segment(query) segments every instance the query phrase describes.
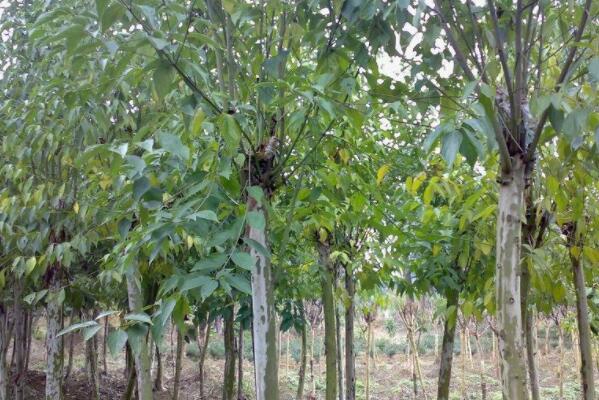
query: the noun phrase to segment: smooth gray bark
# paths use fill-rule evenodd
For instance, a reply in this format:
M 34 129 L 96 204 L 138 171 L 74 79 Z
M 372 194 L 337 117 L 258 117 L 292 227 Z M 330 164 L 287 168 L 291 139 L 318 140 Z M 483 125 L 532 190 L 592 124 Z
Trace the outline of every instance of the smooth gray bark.
M 148 341 L 144 337 L 140 346 L 140 350 L 137 354 L 133 354 L 136 373 L 138 396 L 139 400 L 153 400 L 152 381 L 150 367 L 150 361 Z M 129 306 L 131 312 L 142 312 L 144 305 L 143 296 L 141 290 L 141 278 L 137 266 L 133 266 L 131 270 L 126 274 Z

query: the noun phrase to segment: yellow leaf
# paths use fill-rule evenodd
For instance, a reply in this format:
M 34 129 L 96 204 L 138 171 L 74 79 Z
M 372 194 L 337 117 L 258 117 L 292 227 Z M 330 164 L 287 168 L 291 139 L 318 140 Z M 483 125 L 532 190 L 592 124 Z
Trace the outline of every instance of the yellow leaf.
M 441 250 L 441 246 L 438 244 L 434 244 L 432 248 L 432 252 L 433 256 L 436 256 L 440 251 Z
M 26 276 L 30 274 L 32 272 L 36 265 L 36 259 L 35 257 L 31 257 L 26 261 L 25 266 L 25 272 Z
M 111 185 L 112 181 L 113 180 L 109 177 L 104 177 L 99 183 L 100 187 L 104 190 L 105 190 Z
M 0 273 L 0 290 L 4 288 L 5 284 L 5 274 L 4 270 L 1 270 Z
M 410 190 L 411 194 L 416 194 L 419 188 L 425 180 L 426 178 L 426 173 L 422 172 L 413 178 L 412 184 Z
M 191 249 L 193 247 L 194 241 L 192 237 L 193 236 L 187 236 L 187 245 L 188 249 Z
M 350 158 L 350 154 L 349 153 L 346 149 L 342 149 L 339 151 L 339 155 L 342 160 L 345 164 L 347 164 Z
M 73 206 L 73 209 L 76 214 L 80 213 L 79 212 L 79 208 L 80 210 L 78 203 L 79 202 L 75 202 Z
M 191 126 L 191 132 L 194 136 L 199 134 L 201 130 L 202 122 L 203 122 L 205 118 L 205 114 L 201 108 L 195 113 Z
M 423 194 L 423 200 L 424 204 L 429 205 L 431 202 L 433 198 L 434 193 L 436 189 L 436 185 L 432 180 L 427 186 Z
M 377 180 L 377 185 L 380 185 L 385 176 L 389 171 L 390 170 L 390 166 L 387 164 L 385 164 L 379 168 L 377 172 L 377 177 L 376 182 Z
M 576 246 L 574 246 L 570 248 L 570 253 L 575 259 L 579 259 L 581 251 L 580 247 Z

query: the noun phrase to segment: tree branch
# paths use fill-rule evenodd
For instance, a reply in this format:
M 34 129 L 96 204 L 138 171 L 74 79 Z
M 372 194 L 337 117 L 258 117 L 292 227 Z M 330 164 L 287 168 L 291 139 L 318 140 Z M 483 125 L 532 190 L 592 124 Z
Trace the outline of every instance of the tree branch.
M 568 74 L 573 62 L 577 49 L 577 45 L 580 41 L 586 25 L 589 16 L 592 0 L 586 0 L 585 4 L 579 25 L 575 35 L 575 39 L 556 83 L 554 90 L 559 91 Z M 549 115 L 549 106 L 543 112 L 536 127 L 533 138 L 527 149 L 525 160 L 525 162 L 529 162 L 534 158 L 534 154 L 538 145 L 542 131 Z

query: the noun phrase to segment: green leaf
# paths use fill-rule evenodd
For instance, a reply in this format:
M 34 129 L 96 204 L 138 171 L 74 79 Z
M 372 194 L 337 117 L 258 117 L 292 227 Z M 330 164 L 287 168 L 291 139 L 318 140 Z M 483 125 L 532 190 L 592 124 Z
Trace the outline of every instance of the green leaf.
M 158 136 L 158 141 L 163 149 L 170 153 L 179 157 L 184 160 L 188 160 L 190 155 L 189 148 L 185 145 L 181 141 L 180 137 L 167 133 L 162 132 Z
M 255 259 L 248 253 L 239 251 L 235 251 L 231 256 L 231 260 L 238 266 L 242 268 L 250 271 L 254 269 L 255 263 Z
M 197 288 L 206 284 L 211 281 L 211 277 L 200 275 L 202 276 L 196 276 L 192 278 L 188 279 L 185 279 L 180 289 L 181 292 L 183 292 Z
M 203 210 L 189 215 L 187 218 L 194 221 L 198 218 L 215 222 L 218 222 L 218 218 L 215 212 L 211 210 Z
M 250 295 L 252 294 L 251 286 L 248 280 L 240 276 L 236 275 L 226 275 L 225 278 L 228 283 L 234 288 L 238 290 L 243 293 Z
M 451 168 L 455 160 L 458 150 L 459 149 L 463 139 L 463 135 L 458 131 L 454 130 L 443 137 L 442 142 L 441 150 L 441 154 L 448 166 L 448 168 Z
M 126 332 L 122 330 L 113 330 L 108 334 L 107 339 L 107 343 L 109 350 L 111 354 L 114 358 L 121 356 L 121 352 L 127 341 L 128 336 Z
M 173 71 L 170 65 L 162 63 L 154 70 L 153 79 L 154 85 L 156 92 L 161 99 L 165 97 L 169 92 L 170 88 L 173 78 Z
M 87 327 L 83 329 L 83 337 L 84 341 L 87 341 L 88 340 L 98 333 L 98 331 L 103 327 L 99 325 L 96 325 L 94 326 Z
M 133 186 L 133 197 L 137 202 L 150 188 L 150 182 L 148 178 L 144 176 L 141 177 L 134 181 Z M 121 227 L 119 224 L 119 232 L 121 232 Z
M 261 211 L 251 211 L 247 213 L 247 220 L 249 225 L 253 228 L 260 231 L 264 231 L 266 224 L 265 218 L 263 212 Z
M 203 110 L 202 109 L 198 109 L 195 114 L 191 124 L 191 130 L 190 128 L 191 134 L 195 136 L 199 134 L 201 131 L 202 124 L 205 119 L 205 114 Z
M 128 337 L 130 346 L 132 351 L 134 355 L 139 355 L 143 347 L 148 329 L 145 325 L 136 324 L 128 327 L 127 332 Z
M 200 292 L 203 299 L 207 299 L 218 287 L 218 282 L 215 280 L 211 280 L 201 287 Z
M 250 186 L 247 190 L 248 194 L 260 205 L 261 205 L 264 198 L 264 193 L 261 187 L 257 186 Z
M 151 326 L 152 322 L 151 319 L 149 315 L 145 313 L 130 313 L 132 314 L 127 314 L 124 318 L 124 319 L 129 321 L 133 321 L 150 324 Z
M 423 149 L 425 153 L 428 153 L 436 142 L 443 131 L 441 127 L 437 126 L 433 131 L 428 134 L 424 141 L 423 145 Z
M 82 322 L 74 324 L 60 331 L 57 335 L 57 337 L 59 337 L 68 333 L 78 330 L 99 325 L 96 321 L 84 321 L 86 322 Z
M 104 311 L 97 315 L 95 318 L 96 321 L 109 316 L 119 313 L 119 311 L 113 310 L 109 311 Z
M 240 144 L 241 136 L 241 131 L 237 122 L 233 116 L 229 114 L 222 114 L 220 120 L 220 133 L 225 143 L 225 156 L 232 156 L 236 154 L 238 150 Z
M 271 257 L 271 254 L 267 248 L 258 242 L 252 239 L 248 238 L 243 238 L 243 241 L 253 249 L 259 253 L 264 257 L 268 259 L 272 258 Z
M 199 271 L 210 272 L 215 270 L 219 268 L 226 262 L 228 258 L 227 254 L 223 254 L 217 253 L 219 254 L 214 254 L 204 259 L 199 261 L 193 266 L 192 271 Z
M 36 259 L 35 257 L 31 257 L 26 261 L 25 266 L 25 275 L 27 276 L 31 274 L 31 273 L 34 269 L 36 265 Z

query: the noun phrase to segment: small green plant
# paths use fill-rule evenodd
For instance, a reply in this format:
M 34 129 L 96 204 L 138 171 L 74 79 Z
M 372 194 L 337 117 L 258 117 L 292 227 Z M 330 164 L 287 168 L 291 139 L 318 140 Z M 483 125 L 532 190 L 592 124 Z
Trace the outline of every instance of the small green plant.
M 224 359 L 225 354 L 225 350 L 224 345 L 221 341 L 213 341 L 215 342 L 210 342 L 208 346 L 208 353 L 212 359 Z
M 191 341 L 191 342 L 187 344 L 185 353 L 187 357 L 196 360 L 199 358 L 200 354 L 200 350 L 197 343 L 195 341 Z

